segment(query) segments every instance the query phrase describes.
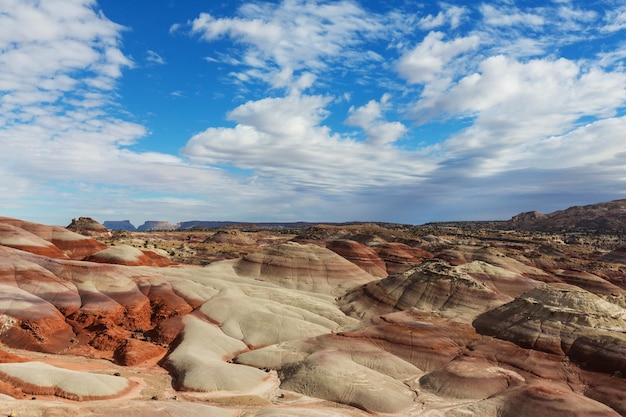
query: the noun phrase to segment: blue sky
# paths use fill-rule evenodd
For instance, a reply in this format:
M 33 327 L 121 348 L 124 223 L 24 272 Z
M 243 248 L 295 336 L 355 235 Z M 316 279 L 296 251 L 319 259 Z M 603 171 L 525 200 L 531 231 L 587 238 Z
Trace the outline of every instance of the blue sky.
M 428 221 L 506 219 L 524 210 L 548 211 L 626 197 L 626 6 L 622 0 L 446 2 L 302 1 L 82 0 L 3 0 L 0 4 L 0 156 L 0 215 L 51 224 L 67 225 L 73 217 L 90 216 L 100 221 L 128 219 L 139 225 L 145 220 L 322 221 L 385 221 L 420 224 Z

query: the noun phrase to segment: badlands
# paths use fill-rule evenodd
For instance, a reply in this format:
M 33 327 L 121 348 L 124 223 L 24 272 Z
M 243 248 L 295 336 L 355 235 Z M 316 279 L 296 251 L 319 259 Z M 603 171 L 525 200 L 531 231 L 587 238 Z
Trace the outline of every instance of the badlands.
M 626 200 L 551 213 L 523 213 L 506 222 L 441 223 L 418 226 L 387 224 L 349 224 L 258 227 L 250 226 L 159 231 L 111 231 L 89 218 L 76 219 L 66 228 L 0 217 L 0 416 L 252 416 L 446 416 L 550 417 L 626 416 L 626 242 L 623 235 Z

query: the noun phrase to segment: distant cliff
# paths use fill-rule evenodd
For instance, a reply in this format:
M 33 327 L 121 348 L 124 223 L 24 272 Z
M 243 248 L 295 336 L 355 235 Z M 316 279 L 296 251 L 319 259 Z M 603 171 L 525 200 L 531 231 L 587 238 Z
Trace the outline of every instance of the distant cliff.
M 179 227 L 166 221 L 147 221 L 136 229 L 139 231 L 154 231 L 171 230 L 175 230 Z
M 547 214 L 532 212 L 521 213 L 515 216 L 505 224 L 510 228 L 516 230 L 543 231 L 557 232 L 562 231 L 575 231 L 622 232 L 626 231 L 626 199 L 612 201 L 582 206 L 575 206 L 562 210 Z
M 105 227 L 110 230 L 120 230 L 135 231 L 138 229 L 128 220 L 123 220 L 119 221 L 106 221 L 103 223 L 104 227 Z

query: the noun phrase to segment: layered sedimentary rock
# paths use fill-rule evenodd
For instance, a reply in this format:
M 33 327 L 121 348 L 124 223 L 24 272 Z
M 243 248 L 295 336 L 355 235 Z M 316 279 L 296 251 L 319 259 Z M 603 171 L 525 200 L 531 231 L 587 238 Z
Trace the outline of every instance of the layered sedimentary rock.
M 237 263 L 235 269 L 242 276 L 277 284 L 286 288 L 336 295 L 340 295 L 354 286 L 374 280 L 374 277 L 349 261 L 330 250 L 316 245 L 289 242 L 274 247 L 263 253 L 259 252 L 248 255 Z
M 326 243 L 326 247 L 346 259 L 352 262 L 373 276 L 381 278 L 388 276 L 385 263 L 380 257 L 375 250 L 355 241 L 349 240 L 334 240 Z
M 178 226 L 170 223 L 166 221 L 146 221 L 141 225 L 137 227 L 137 230 L 142 231 L 153 231 L 176 230 Z
M 111 235 L 110 231 L 106 227 L 95 220 L 91 218 L 87 217 L 81 217 L 72 219 L 71 223 L 65 228 L 79 234 L 87 236 L 101 236 L 110 237 Z
M 112 230 L 118 230 L 133 231 L 137 230 L 135 226 L 128 220 L 123 220 L 119 221 L 105 221 L 103 224 L 107 229 Z
M 383 261 L 385 262 L 386 270 L 390 275 L 403 272 L 411 268 L 420 264 L 423 260 L 432 258 L 434 255 L 428 251 L 422 248 L 409 246 L 409 245 L 399 242 L 386 242 L 372 246 L 372 247 Z
M 173 264 L 169 259 L 152 251 L 144 250 L 125 245 L 121 246 L 109 247 L 101 251 L 95 253 L 85 258 L 84 260 L 94 262 L 110 264 L 115 264 L 131 266 L 168 266 Z
M 107 375 L 75 371 L 60 368 L 41 362 L 22 362 L 18 363 L 0 363 L 0 376 L 3 381 L 10 381 L 20 392 L 30 395 L 51 395 L 77 401 L 102 400 L 119 397 L 129 391 L 131 385 L 129 381 L 124 378 L 111 375 Z
M 467 267 L 454 267 L 441 260 L 426 261 L 418 266 L 403 273 L 394 275 L 379 281 L 369 283 L 346 294 L 340 301 L 343 311 L 356 317 L 363 318 L 384 314 L 394 311 L 413 308 L 424 311 L 437 312 L 452 317 L 465 317 L 470 319 L 488 309 L 509 302 L 511 298 L 495 290 L 493 281 L 505 281 L 518 278 L 516 274 L 505 271 L 497 271 L 498 273 L 487 274 L 487 268 L 479 269 L 480 277 L 488 276 L 492 282 L 488 285 L 471 275 Z
M 54 246 L 51 253 L 43 252 L 38 248 L 43 244 L 40 239 L 34 248 L 29 242 L 22 246 L 9 243 L 5 245 L 38 254 L 51 257 L 68 257 L 72 259 L 81 259 L 94 253 L 106 248 L 105 245 L 87 236 L 84 236 L 61 227 L 53 226 L 48 226 L 4 217 L 0 217 L 0 224 L 2 228 L 0 231 L 0 239 L 5 239 L 14 232 L 7 230 L 7 226 L 11 226 L 23 230 L 20 233 L 26 232 L 48 242 Z M 27 235 L 21 233 L 20 240 L 24 238 L 28 241 L 33 237 L 26 238 Z M 54 254 L 60 250 L 64 255 Z
M 621 335 L 626 329 L 626 309 L 606 301 L 595 295 L 578 287 L 565 284 L 543 285 L 525 293 L 511 302 L 484 313 L 475 320 L 474 324 L 479 332 L 513 342 L 524 347 L 561 354 L 568 352 L 576 340 L 583 336 L 592 339 L 604 336 L 612 337 L 613 342 L 625 348 Z
M 206 243 L 210 242 L 219 243 L 223 243 L 241 245 L 255 245 L 256 241 L 251 237 L 237 230 L 223 230 L 217 232 L 205 240 Z
M 8 219 L 0 222 L 0 366 L 0 403 L 0 414 L 27 416 L 53 415 L 220 416 L 363 416 L 381 413 L 399 416 L 534 416 L 544 411 L 550 415 L 613 416 L 626 414 L 626 354 L 623 265 L 603 257 L 608 251 L 585 245 L 554 243 L 548 238 L 502 234 L 507 240 L 482 239 L 491 232 L 438 233 L 435 227 L 417 237 L 402 229 L 388 230 L 370 225 L 323 228 L 323 242 L 276 244 L 289 238 L 282 234 L 247 247 L 253 254 L 200 267 L 158 266 L 146 251 L 120 245 L 95 249 L 94 240 L 65 230 Z M 202 241 L 213 233 L 202 231 L 193 237 L 213 250 L 244 242 L 237 233 Z M 383 264 L 399 271 L 381 279 L 361 268 Z M 176 233 L 151 237 L 166 247 L 189 236 Z M 111 397 L 115 402 L 90 402 Z M 83 252 L 87 261 L 74 259 Z M 326 248 L 337 244 L 337 253 Z M 14 400 L 36 397 L 37 401 Z

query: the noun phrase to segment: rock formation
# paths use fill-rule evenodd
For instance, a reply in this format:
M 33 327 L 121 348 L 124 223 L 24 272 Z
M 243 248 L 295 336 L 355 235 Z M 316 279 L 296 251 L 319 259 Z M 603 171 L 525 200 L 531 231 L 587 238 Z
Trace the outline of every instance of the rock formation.
M 87 236 L 104 236 L 108 237 L 112 235 L 109 230 L 104 226 L 95 220 L 91 218 L 87 217 L 80 217 L 77 219 L 72 219 L 71 224 L 66 227 L 67 229 L 80 234 Z
M 176 230 L 178 226 L 170 223 L 166 221 L 146 221 L 136 229 L 142 231 L 153 231 Z
M 43 415 L 228 416 L 422 416 L 426 415 L 465 416 L 626 416 L 626 273 L 620 248 L 626 247 L 619 235 L 573 240 L 546 233 L 526 233 L 457 225 L 412 227 L 351 224 L 313 227 L 288 243 L 297 233 L 266 230 L 255 234 L 233 231 L 149 232 L 155 248 L 175 248 L 193 243 L 205 265 L 180 265 L 142 246 L 148 233 L 131 232 L 105 238 L 84 236 L 67 229 L 0 217 L 0 415 L 39 416 Z M 246 247 L 241 258 L 213 261 L 212 252 L 234 247 Z M 524 215 L 517 222 L 545 220 L 551 216 Z M 92 222 L 78 219 L 75 226 Z
M 135 226 L 128 220 L 123 220 L 119 221 L 104 221 L 103 226 L 110 230 L 118 230 L 133 231 L 137 230 Z

